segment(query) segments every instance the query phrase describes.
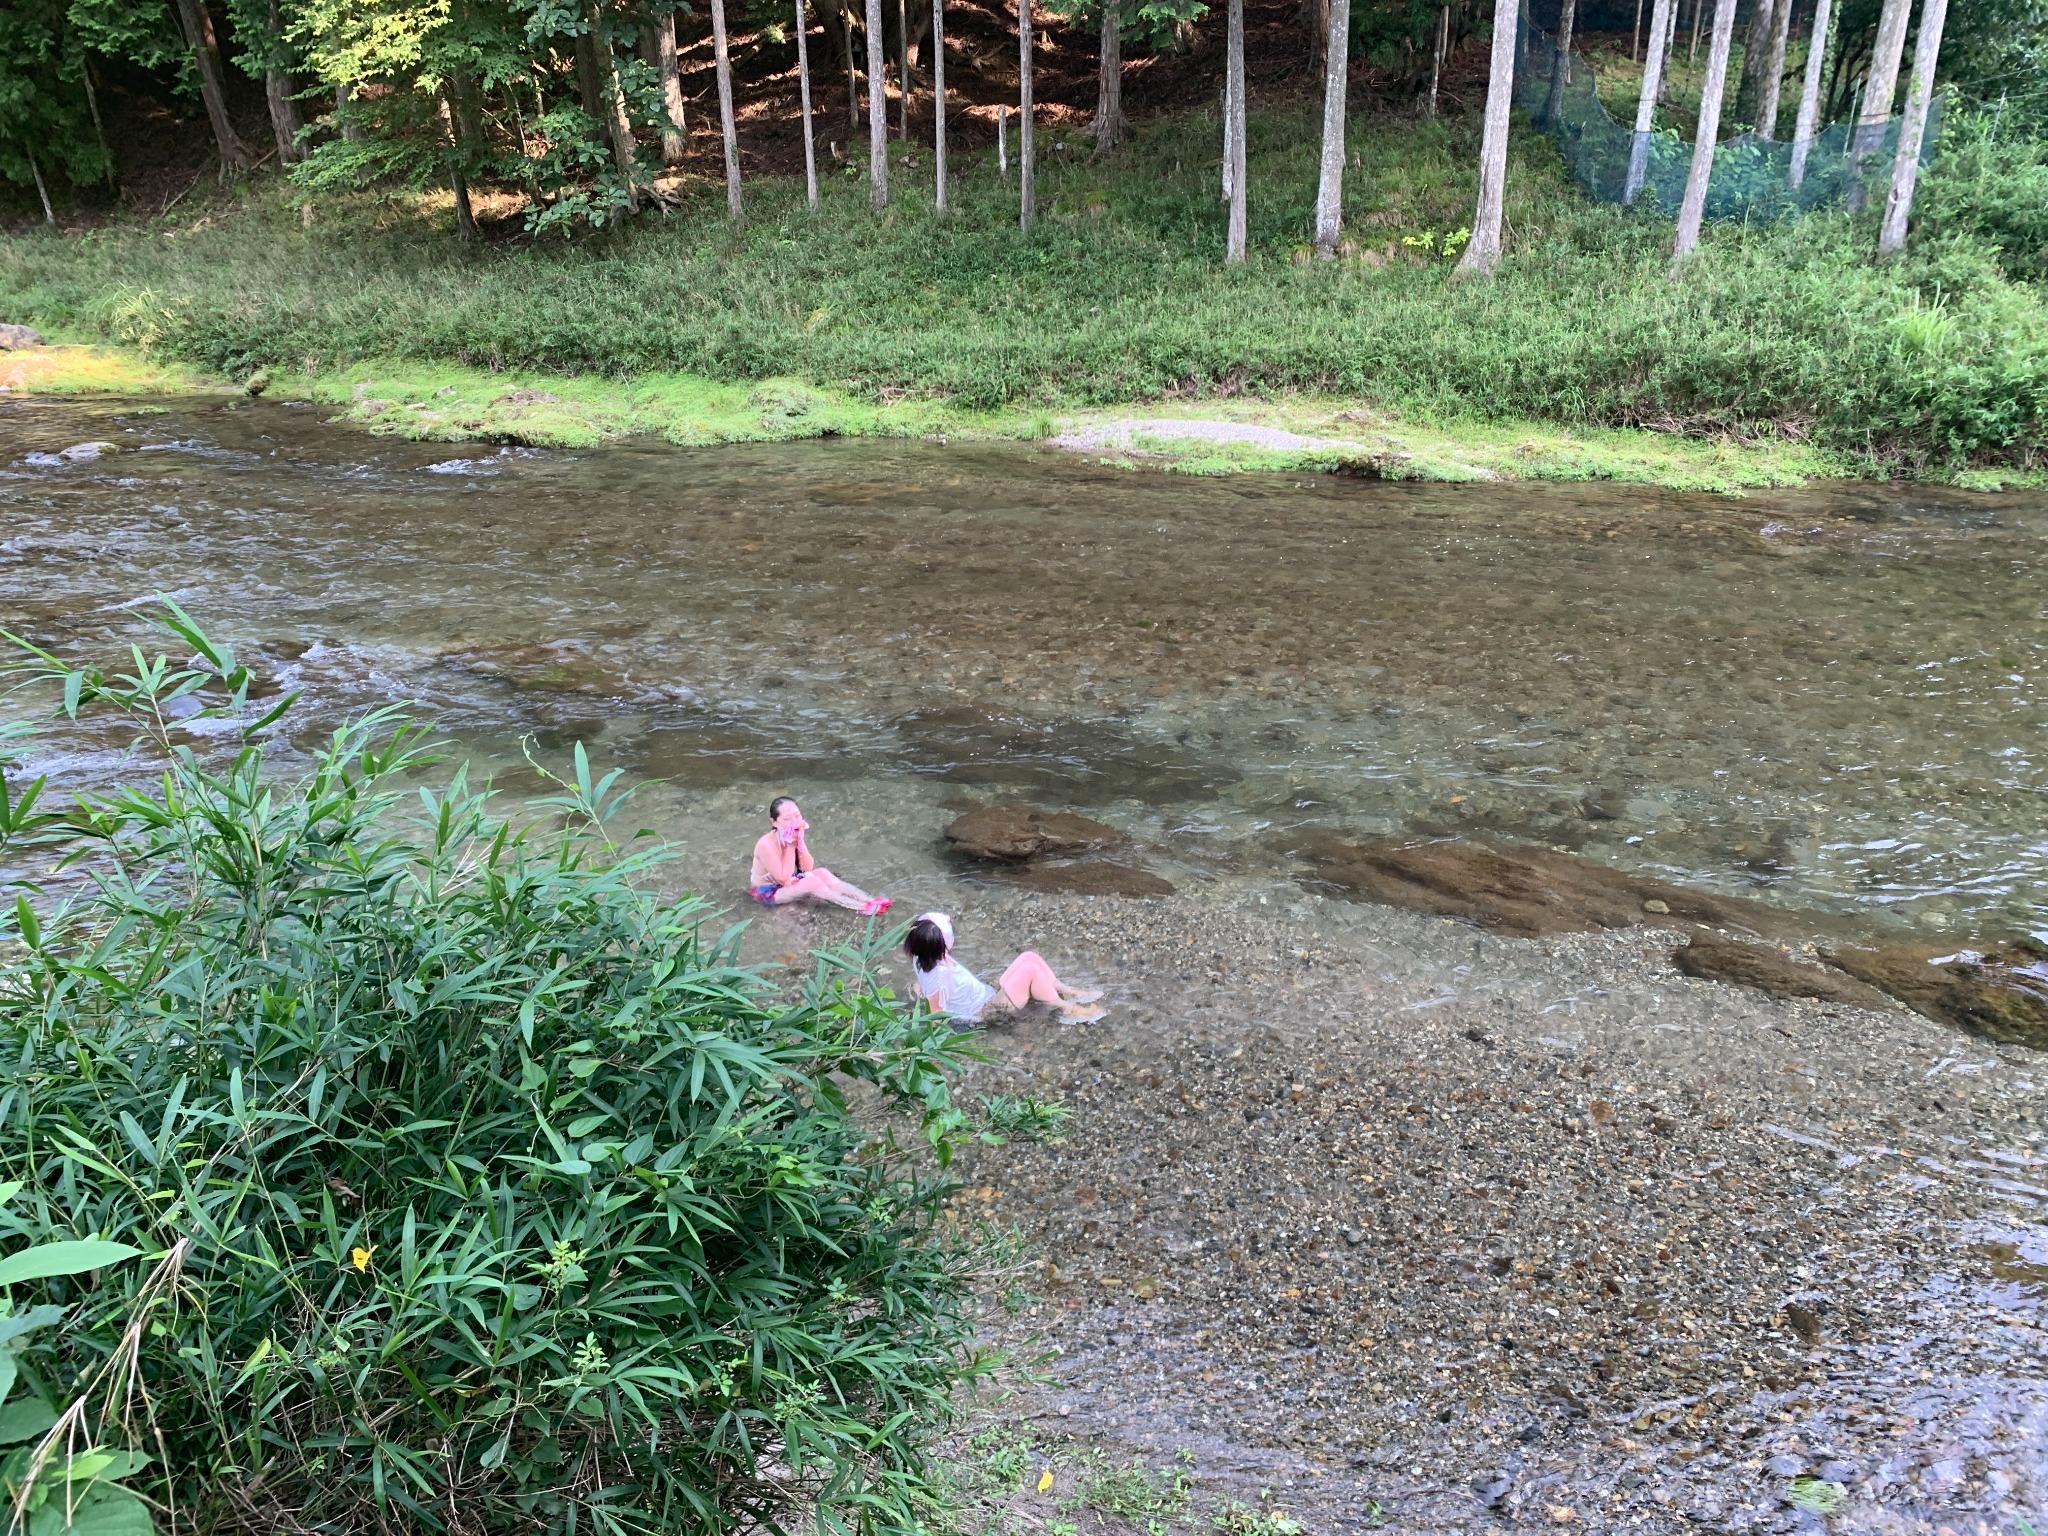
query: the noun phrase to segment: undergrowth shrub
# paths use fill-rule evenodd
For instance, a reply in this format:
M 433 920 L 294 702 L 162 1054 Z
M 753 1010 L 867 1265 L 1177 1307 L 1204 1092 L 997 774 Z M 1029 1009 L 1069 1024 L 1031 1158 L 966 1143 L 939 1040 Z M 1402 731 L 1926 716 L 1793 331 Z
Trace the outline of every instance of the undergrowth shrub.
M 2048 282 L 2048 139 L 2002 127 L 2000 115 L 1958 106 L 1946 113 L 1938 158 L 1929 168 L 1916 195 L 1915 214 L 1924 233 L 1939 236 L 1970 236 L 1996 252 L 1999 264 L 2010 277 L 2035 283 Z
M 0 1216 L 8 1242 L 90 1238 L 139 1250 L 153 1261 L 14 1287 L 19 1305 L 71 1308 L 66 1326 L 23 1341 L 23 1367 L 60 1392 L 132 1350 L 129 1438 L 156 1456 L 132 1481 L 181 1530 L 718 1532 L 775 1521 L 857 1533 L 910 1529 L 923 1487 L 923 1444 L 959 1379 L 980 1369 L 967 1318 L 971 1254 L 938 1225 L 946 1158 L 965 1121 L 948 1088 L 966 1040 L 935 1017 L 907 1013 L 871 981 L 872 950 L 823 952 L 801 995 L 780 996 L 705 930 L 706 907 L 649 893 L 660 849 L 613 843 L 606 829 L 624 794 L 578 757 L 536 830 L 510 826 L 457 769 L 441 775 L 421 726 L 389 708 L 336 730 L 292 780 L 268 767 L 262 743 L 292 702 L 252 720 L 248 673 L 173 608 L 167 620 L 193 659 L 144 661 L 119 677 L 27 649 L 16 688 L 131 721 L 162 775 L 61 809 L 19 774 L 0 808 L 0 862 L 58 861 L 0 922 L 0 1177 L 22 1185 Z M 168 1277 L 141 1331 L 123 1339 L 153 1277 Z M 0 730 L 0 767 L 23 748 L 19 728 Z M 194 749 L 240 728 L 239 751 Z
M 1472 217 L 1473 125 L 1356 120 L 1345 187 L 1347 259 L 1306 259 L 1316 168 L 1310 112 L 1284 103 L 1255 114 L 1250 140 L 1250 262 L 1223 266 L 1211 114 L 1153 123 L 1101 162 L 1051 134 L 1039 183 L 1046 214 L 1029 236 L 1016 229 L 1015 191 L 976 158 L 963 162 L 945 219 L 932 215 L 923 171 L 905 165 L 894 204 L 875 216 L 859 182 L 831 182 L 816 216 L 786 178 L 756 184 L 744 228 L 727 228 L 711 191 L 683 210 L 568 247 L 553 241 L 465 249 L 422 214 L 396 221 L 363 200 L 324 209 L 313 231 L 259 193 L 186 231 L 143 225 L 86 236 L 0 237 L 0 313 L 145 343 L 160 354 L 229 372 L 388 361 L 613 376 L 673 371 L 728 383 L 781 375 L 874 398 L 943 397 L 968 408 L 1048 408 L 1290 390 L 1326 393 L 1435 420 L 1520 420 L 1804 439 L 1881 464 L 2034 466 L 2048 450 L 2048 299 L 2022 276 L 2038 258 L 2043 207 L 2018 158 L 1976 190 L 1967 147 L 1946 148 L 1928 179 L 1928 216 L 1902 260 L 1876 262 L 1873 218 L 1823 212 L 1774 224 L 1717 223 L 1679 279 L 1670 274 L 1670 223 L 1654 212 L 1588 204 L 1547 136 L 1518 133 L 1508 192 L 1509 255 L 1491 281 L 1458 280 L 1446 255 Z M 1898 351 L 1900 318 L 1934 305 L 1951 319 L 1939 361 Z

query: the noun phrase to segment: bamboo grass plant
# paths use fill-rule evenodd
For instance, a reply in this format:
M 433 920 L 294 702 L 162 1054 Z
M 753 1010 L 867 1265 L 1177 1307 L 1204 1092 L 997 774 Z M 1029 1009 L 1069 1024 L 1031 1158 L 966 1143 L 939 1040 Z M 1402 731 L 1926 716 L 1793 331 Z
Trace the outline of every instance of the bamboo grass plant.
M 55 874 L 0 918 L 0 1178 L 21 1181 L 0 1237 L 117 1242 L 156 1259 L 183 1247 L 175 1285 L 133 1340 L 136 1429 L 156 1458 L 130 1481 L 158 1507 L 160 1530 L 718 1532 L 751 1526 L 879 1533 L 914 1527 L 929 1431 L 947 1419 L 953 1386 L 986 1367 L 971 1339 L 971 1250 L 946 1235 L 944 1163 L 970 1124 L 948 1084 L 969 1043 L 940 1019 L 907 1011 L 872 979 L 880 940 L 821 953 L 800 995 L 782 996 L 734 959 L 733 935 L 708 936 L 706 904 L 650 893 L 664 849 L 609 833 L 627 793 L 578 755 L 534 826 L 513 826 L 401 708 L 384 709 L 334 730 L 288 778 L 265 747 L 292 719 L 294 700 L 252 705 L 250 673 L 172 606 L 162 618 L 187 660 L 136 653 L 125 674 L 71 665 L 18 639 L 13 698 L 129 720 L 156 777 L 63 806 L 21 771 L 27 736 L 0 731 L 0 764 L 16 771 L 0 813 L 0 863 L 39 859 Z M 21 1303 L 71 1307 L 71 1322 L 21 1346 L 39 1381 L 79 1381 L 115 1357 L 155 1267 L 136 1263 L 15 1288 Z

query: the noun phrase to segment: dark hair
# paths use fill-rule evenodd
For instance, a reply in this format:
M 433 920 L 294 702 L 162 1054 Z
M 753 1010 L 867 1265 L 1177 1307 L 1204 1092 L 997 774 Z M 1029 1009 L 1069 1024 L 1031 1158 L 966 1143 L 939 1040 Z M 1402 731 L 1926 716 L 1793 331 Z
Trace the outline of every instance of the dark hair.
M 768 809 L 768 815 L 772 824 L 779 814 L 780 807 L 786 804 L 794 803 L 792 797 L 785 795 L 778 795 L 771 800 Z
M 947 946 L 945 935 L 936 923 L 927 918 L 920 918 L 911 925 L 903 943 L 904 951 L 912 957 L 919 971 L 930 972 L 945 957 Z

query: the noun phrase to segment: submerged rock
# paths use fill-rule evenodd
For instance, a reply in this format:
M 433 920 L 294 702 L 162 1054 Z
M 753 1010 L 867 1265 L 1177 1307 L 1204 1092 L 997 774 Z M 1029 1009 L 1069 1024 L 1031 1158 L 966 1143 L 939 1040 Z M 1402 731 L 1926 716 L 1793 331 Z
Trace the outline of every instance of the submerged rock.
M 1535 847 L 1498 848 L 1471 841 L 1382 839 L 1353 844 L 1327 833 L 1315 835 L 1300 851 L 1314 877 L 1361 900 L 1463 919 L 1508 936 L 1525 937 L 1636 926 L 1734 928 L 1773 938 L 1793 928 L 1786 915 L 1761 904 L 1694 891 L 1620 871 L 1571 854 Z
M 2048 1049 L 2048 943 L 2022 938 L 1985 951 L 1948 951 L 1925 945 L 1892 945 L 1874 948 L 1838 948 L 1823 956 L 1846 973 L 1881 989 L 1919 1013 L 1990 1040 Z
M 1776 949 L 1700 935 L 1672 953 L 1673 963 L 1682 974 L 1701 979 L 1742 986 L 1784 999 L 1807 998 L 1872 1009 L 1889 1005 L 1883 993 L 1850 978 L 1794 959 Z
M 1169 881 L 1138 866 L 1106 861 L 1034 863 L 1010 864 L 996 874 L 1004 883 L 1032 890 L 1063 894 L 1104 895 L 1141 898 L 1173 895 L 1174 888 Z
M 44 338 L 31 327 L 8 323 L 0 325 L 0 351 L 18 350 L 44 345 Z
M 984 873 L 1005 883 L 1033 890 L 1067 894 L 1154 897 L 1173 894 L 1170 882 L 1132 863 L 1087 857 L 1104 850 L 1125 846 L 1129 841 L 1118 829 L 1075 813 L 1050 811 L 1024 803 L 974 809 L 956 818 L 944 831 L 953 851 L 984 863 Z
M 76 463 L 93 461 L 106 454 L 119 451 L 117 444 L 105 441 L 90 441 L 77 444 L 60 451 L 56 457 L 68 462 Z
M 958 817 L 945 828 L 945 837 L 955 850 L 973 857 L 1006 861 L 1022 861 L 1049 855 L 1066 855 L 1086 852 L 1117 845 L 1125 840 L 1113 827 L 1070 812 L 1054 812 L 1021 803 L 975 809 Z

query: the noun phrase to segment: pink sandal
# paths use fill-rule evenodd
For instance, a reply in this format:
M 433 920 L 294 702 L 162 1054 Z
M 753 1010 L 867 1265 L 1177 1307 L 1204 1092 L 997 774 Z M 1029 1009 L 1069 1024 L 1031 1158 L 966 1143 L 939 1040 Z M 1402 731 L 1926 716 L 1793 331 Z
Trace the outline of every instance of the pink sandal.
M 893 904 L 893 898 L 871 898 L 861 909 L 861 915 L 868 916 L 876 916 L 886 912 Z

